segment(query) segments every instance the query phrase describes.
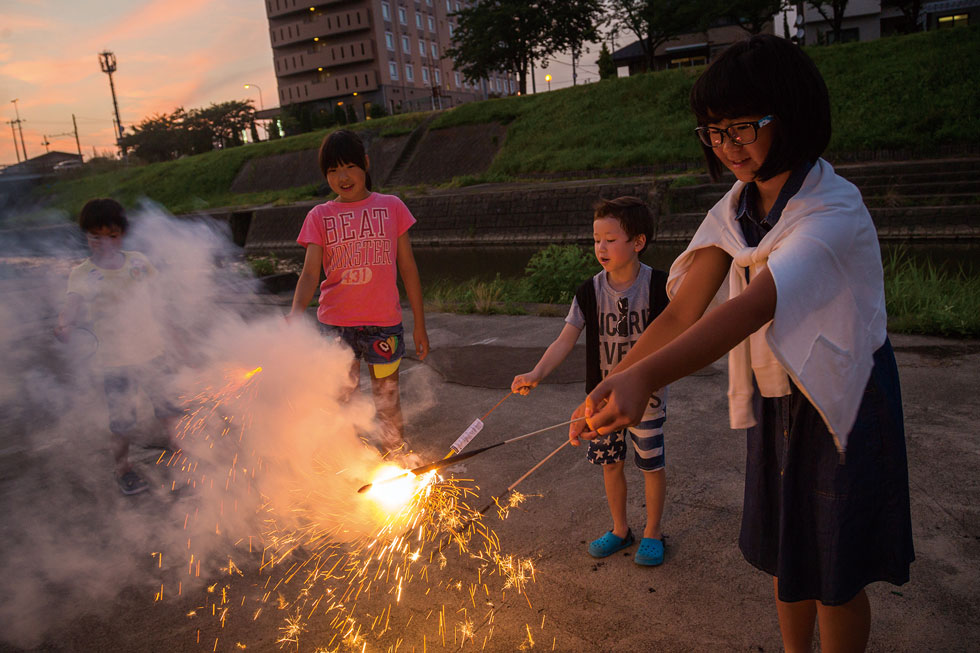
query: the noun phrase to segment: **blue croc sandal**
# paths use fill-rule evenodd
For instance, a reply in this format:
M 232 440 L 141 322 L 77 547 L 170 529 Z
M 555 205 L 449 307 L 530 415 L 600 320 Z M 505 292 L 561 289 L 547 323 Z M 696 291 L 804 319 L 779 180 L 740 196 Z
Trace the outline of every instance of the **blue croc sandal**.
M 601 558 L 606 557 L 634 544 L 635 540 L 631 530 L 628 530 L 625 538 L 621 538 L 608 531 L 601 537 L 595 540 L 589 545 L 588 550 L 589 554 L 596 558 Z
M 664 559 L 664 546 L 662 540 L 651 538 L 642 538 L 640 545 L 636 552 L 634 560 L 636 564 L 644 566 L 657 566 L 663 563 Z

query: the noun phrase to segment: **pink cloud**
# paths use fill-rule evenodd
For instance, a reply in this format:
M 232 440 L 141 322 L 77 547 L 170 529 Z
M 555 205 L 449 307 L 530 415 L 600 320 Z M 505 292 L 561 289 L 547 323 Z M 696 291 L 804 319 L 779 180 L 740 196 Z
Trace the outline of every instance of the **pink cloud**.
M 138 38 L 149 33 L 158 31 L 167 24 L 185 22 L 193 15 L 206 12 L 212 3 L 207 0 L 154 0 L 136 8 L 111 24 L 96 39 L 101 43 L 111 43 L 117 40 Z

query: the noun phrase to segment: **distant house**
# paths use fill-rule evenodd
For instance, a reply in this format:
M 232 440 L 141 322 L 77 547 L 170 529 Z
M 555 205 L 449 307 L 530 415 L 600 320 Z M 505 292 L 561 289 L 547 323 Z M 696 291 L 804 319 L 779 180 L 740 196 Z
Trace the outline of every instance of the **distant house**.
M 11 176 L 32 175 L 30 176 L 50 174 L 55 171 L 55 166 L 66 161 L 74 161 L 80 164 L 83 160 L 81 155 L 63 152 L 54 151 L 27 160 L 18 164 L 10 165 L 0 170 L 0 175 Z
M 655 51 L 655 66 L 657 70 L 706 64 L 731 44 L 748 37 L 749 33 L 730 19 L 721 19 L 706 31 L 681 35 L 664 43 Z M 883 8 L 880 0 L 849 0 L 846 7 L 841 33 L 841 42 L 873 40 L 898 33 L 902 30 L 905 20 L 899 8 L 887 6 Z M 786 10 L 777 14 L 763 31 L 787 38 L 795 37 L 807 45 L 833 43 L 835 38 L 831 25 L 810 3 L 796 2 L 789 4 Z M 980 23 L 980 0 L 943 0 L 922 4 L 918 20 L 921 29 L 927 30 L 951 28 Z M 648 71 L 648 63 L 638 40 L 612 53 L 613 60 L 619 68 L 627 67 L 630 75 Z M 830 16 L 832 11 L 828 5 L 823 10 Z
M 655 70 L 704 65 L 730 45 L 749 36 L 748 32 L 731 19 L 721 19 L 704 32 L 685 34 L 669 40 L 655 50 Z M 627 67 L 630 75 L 648 71 L 648 62 L 639 41 L 634 42 L 615 51 L 611 56 L 618 68 Z M 764 33 L 773 33 L 772 24 L 763 29 Z

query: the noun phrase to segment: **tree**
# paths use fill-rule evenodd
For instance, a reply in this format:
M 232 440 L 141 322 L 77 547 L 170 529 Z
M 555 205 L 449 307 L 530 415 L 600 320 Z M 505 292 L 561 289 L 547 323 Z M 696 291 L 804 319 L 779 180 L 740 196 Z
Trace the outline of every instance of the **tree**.
M 900 9 L 903 15 L 901 32 L 905 33 L 913 33 L 921 30 L 922 26 L 919 21 L 919 17 L 922 8 L 922 4 L 921 0 L 882 0 L 881 4 L 882 8 L 889 7 L 894 7 Z
M 828 2 L 821 0 L 807 0 L 807 3 L 816 9 L 823 19 L 828 22 L 831 26 L 833 37 L 833 42 L 840 43 L 842 39 L 842 26 L 844 15 L 848 0 L 832 0 Z M 830 8 L 830 13 L 826 12 L 826 7 Z
M 655 70 L 655 51 L 667 41 L 679 35 L 703 30 L 715 18 L 714 2 L 696 2 L 692 0 L 610 0 L 609 4 L 614 15 L 608 20 L 613 32 L 626 31 L 631 33 L 637 38 L 646 59 L 648 70 Z
M 768 24 L 772 22 L 775 15 L 784 9 L 788 0 L 738 0 L 725 5 L 725 12 L 735 20 L 744 30 L 753 35 L 762 32 Z
M 120 144 L 127 149 L 132 149 L 135 155 L 144 161 L 151 162 L 170 160 L 181 156 L 206 152 L 219 147 L 229 147 L 243 144 L 242 133 L 254 123 L 254 108 L 251 100 L 243 101 L 236 100 L 212 105 L 204 109 L 194 109 L 187 111 L 179 107 L 171 114 L 158 114 L 145 119 L 120 139 Z
M 575 56 L 584 43 L 595 39 L 601 10 L 600 0 L 483 0 L 456 13 L 459 23 L 454 35 L 456 44 L 447 51 L 447 56 L 453 59 L 456 67 L 469 82 L 476 82 L 497 71 L 506 71 L 517 75 L 521 94 L 526 93 L 528 73 L 531 63 L 558 51 L 571 50 Z
M 465 8 L 456 14 L 459 22 L 454 34 L 456 44 L 447 50 L 447 56 L 454 60 L 456 69 L 470 82 L 477 82 L 495 71 L 508 71 L 518 73 L 520 93 L 526 93 L 527 72 L 530 62 L 539 57 L 545 49 L 547 21 L 537 1 L 526 2 L 519 0 L 486 0 Z
M 607 46 L 606 43 L 602 43 L 601 48 L 597 62 L 599 72 L 599 76 L 601 80 L 613 78 L 617 78 L 618 72 L 617 67 Z
M 601 18 L 602 6 L 598 0 L 559 0 L 546 7 L 551 24 L 544 55 L 560 52 L 568 51 L 572 54 L 573 84 L 576 78 L 575 66 L 584 44 L 598 39 L 598 26 Z

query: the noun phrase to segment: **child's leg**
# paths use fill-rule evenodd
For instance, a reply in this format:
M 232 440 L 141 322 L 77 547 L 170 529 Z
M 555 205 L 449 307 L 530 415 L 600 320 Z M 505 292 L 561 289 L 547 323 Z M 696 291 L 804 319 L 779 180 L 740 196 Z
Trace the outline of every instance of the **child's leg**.
M 777 612 L 784 648 L 787 653 L 803 652 L 810 653 L 817 611 L 816 601 L 810 600 L 791 602 L 784 602 L 778 599 L 778 579 L 773 576 L 773 582 Z
M 643 475 L 645 484 L 645 496 L 647 520 L 643 535 L 644 538 L 662 539 L 661 523 L 665 504 L 666 492 L 665 468 L 661 468 L 654 471 L 645 471 Z
M 629 530 L 627 518 L 626 502 L 627 488 L 623 461 L 619 461 L 602 465 L 604 485 L 608 504 L 612 515 L 614 525 L 612 530 L 613 534 L 620 538 L 625 538 Z
M 866 592 L 862 589 L 850 602 L 837 606 L 828 606 L 817 603 L 816 610 L 820 633 L 821 649 L 824 653 L 835 652 L 860 652 L 865 650 L 869 638 L 871 619 L 870 605 Z
M 376 377 L 375 365 L 370 365 L 372 390 L 378 415 L 382 428 L 382 438 L 384 446 L 391 451 L 406 447 L 403 431 L 403 418 L 400 403 L 400 396 L 397 370 L 381 378 Z
M 131 464 L 129 463 L 128 454 L 130 446 L 130 437 L 117 433 L 111 433 L 111 450 L 114 460 L 114 465 L 116 476 L 121 477 L 126 473 L 132 470 Z

